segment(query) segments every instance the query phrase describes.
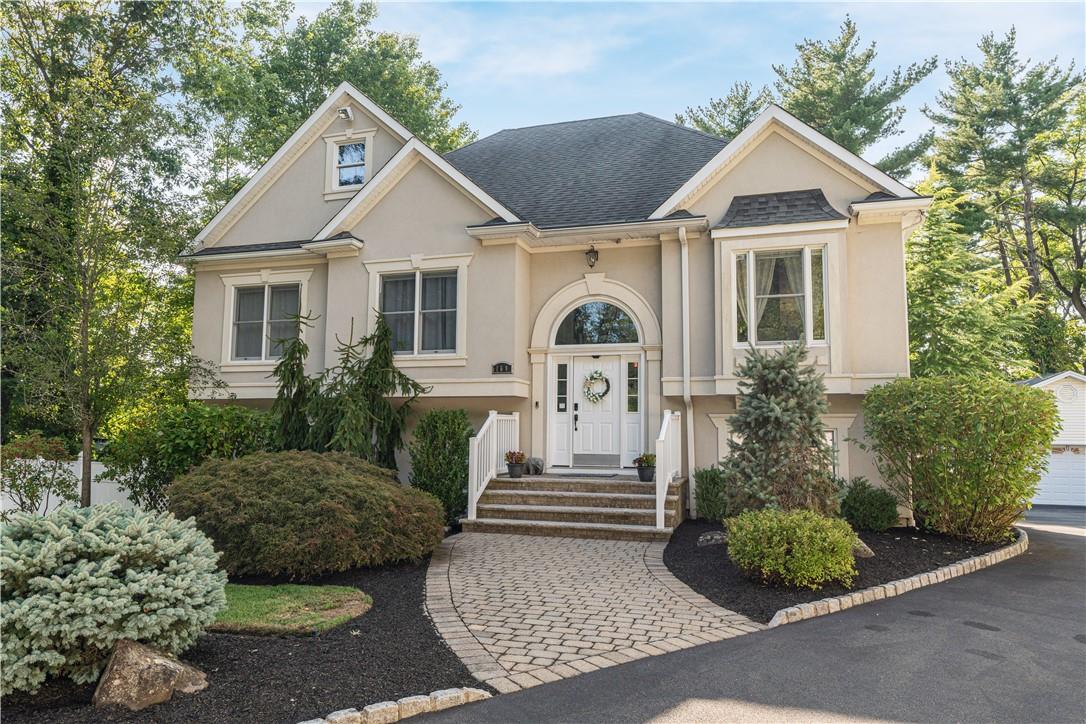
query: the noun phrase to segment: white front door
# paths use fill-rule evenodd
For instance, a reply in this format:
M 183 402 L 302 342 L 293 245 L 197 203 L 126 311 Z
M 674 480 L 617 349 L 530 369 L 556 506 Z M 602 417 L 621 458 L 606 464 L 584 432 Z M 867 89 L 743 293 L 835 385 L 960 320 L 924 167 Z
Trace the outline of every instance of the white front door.
M 577 467 L 620 467 L 622 462 L 622 447 L 621 443 L 623 390 L 621 360 L 620 355 L 600 355 L 596 356 L 578 356 L 573 358 L 573 372 L 569 384 L 573 405 L 572 466 Z M 586 381 L 589 389 L 602 397 L 595 399 L 586 391 Z M 590 380 L 594 375 L 598 379 Z

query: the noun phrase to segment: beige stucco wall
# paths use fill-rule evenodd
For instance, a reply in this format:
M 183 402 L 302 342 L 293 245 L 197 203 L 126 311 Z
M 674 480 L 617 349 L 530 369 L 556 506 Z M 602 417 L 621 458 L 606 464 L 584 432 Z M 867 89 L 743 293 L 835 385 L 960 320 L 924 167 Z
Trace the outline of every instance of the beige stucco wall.
M 326 175 L 330 172 L 327 165 L 327 147 L 323 136 L 340 133 L 349 128 L 360 130 L 376 129 L 371 149 L 367 149 L 367 173 L 371 178 L 397 152 L 403 143 L 357 105 L 353 104 L 355 118 L 351 121 L 335 118 L 309 144 L 301 154 L 227 231 L 214 246 L 221 246 L 311 239 L 347 203 L 348 199 L 326 200 L 324 195 Z

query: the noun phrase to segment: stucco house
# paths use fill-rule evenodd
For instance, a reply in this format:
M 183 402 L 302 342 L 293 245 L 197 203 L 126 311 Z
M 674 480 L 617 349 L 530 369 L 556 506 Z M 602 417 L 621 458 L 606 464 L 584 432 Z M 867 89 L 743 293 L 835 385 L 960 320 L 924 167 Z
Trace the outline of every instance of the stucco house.
M 310 313 L 317 321 L 303 332 L 311 350 L 311 373 L 332 362 L 338 338 L 369 332 L 380 308 L 394 329 L 398 366 L 431 389 L 418 408 L 461 407 L 483 428 L 473 445 L 471 514 L 478 529 L 567 530 L 593 535 L 604 524 L 667 529 L 698 494 L 691 482 L 679 502 L 680 480 L 724 454 L 737 390 L 735 370 L 751 345 L 772 347 L 803 336 L 829 390 L 826 433 L 834 441 L 839 475 L 879 477 L 869 458 L 849 438 L 862 438 L 861 400 L 870 387 L 909 373 L 903 242 L 930 201 L 773 105 L 733 139 L 722 139 L 640 113 L 505 130 L 441 156 L 358 90 L 344 82 L 311 116 L 200 233 L 188 259 L 196 275 L 193 334 L 196 354 L 220 364 L 221 376 L 238 399 L 265 406 L 276 394 L 270 374 L 292 314 Z M 506 483 L 483 494 L 506 450 L 516 447 L 544 460 L 549 472 L 621 474 L 642 451 L 659 452 L 657 483 L 643 490 L 598 477 L 518 491 Z M 544 505 L 529 514 L 512 499 Z M 611 520 L 602 508 L 634 512 Z

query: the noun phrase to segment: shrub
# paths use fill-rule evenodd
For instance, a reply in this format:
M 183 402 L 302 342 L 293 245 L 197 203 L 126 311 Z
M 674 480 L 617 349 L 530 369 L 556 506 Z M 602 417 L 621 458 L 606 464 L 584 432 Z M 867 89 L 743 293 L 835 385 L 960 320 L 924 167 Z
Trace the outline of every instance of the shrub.
M 872 487 L 864 477 L 857 477 L 852 479 L 841 502 L 841 514 L 851 525 L 854 529 L 882 532 L 896 525 L 898 521 L 897 500 L 889 491 Z
M 415 428 L 414 439 L 409 448 L 412 466 L 411 484 L 434 495 L 443 505 L 447 524 L 452 524 L 467 507 L 468 464 L 470 439 L 474 432 L 466 411 L 437 409 L 424 414 Z
M 344 458 L 327 457 L 314 452 L 290 451 L 274 453 L 257 453 L 231 460 L 211 459 L 170 485 L 170 510 L 180 517 L 195 517 L 197 526 L 211 538 L 222 555 L 222 566 L 233 575 L 284 575 L 296 580 L 360 566 L 372 566 L 424 557 L 441 542 L 444 530 L 443 515 L 439 502 L 427 493 L 390 481 L 387 477 L 357 472 L 343 464 Z
M 0 491 L 14 504 L 15 509 L 0 512 L 0 520 L 8 520 L 16 510 L 26 513 L 37 513 L 49 505 L 54 495 L 61 503 L 79 501 L 78 478 L 67 463 L 70 457 L 63 441 L 58 438 L 46 438 L 36 431 L 24 437 L 12 441 L 0 448 Z
M 1057 410 L 1051 395 L 1042 390 L 993 379 L 947 377 L 898 380 L 872 389 L 864 401 L 865 431 L 877 465 L 890 490 L 901 500 L 910 502 L 918 524 L 934 531 L 983 542 L 998 542 L 1010 536 L 1013 524 L 1028 507 L 1046 463 L 1050 445 L 1058 426 Z
M 42 517 L 19 513 L 4 527 L 0 560 L 4 571 L 2 691 L 6 695 L 15 690 L 34 692 L 48 676 L 66 676 L 78 683 L 93 682 L 100 674 L 116 641 L 129 638 L 176 654 L 191 645 L 225 605 L 225 574 L 217 570 L 217 556 L 210 542 L 191 521 L 180 521 L 171 514 L 121 510 L 116 504 L 86 508 L 63 508 Z
M 270 421 L 266 413 L 234 405 L 212 405 L 197 401 L 192 401 L 180 406 L 162 408 L 151 419 L 136 423 L 117 433 L 102 454 L 106 467 L 101 477 L 113 479 L 128 492 L 129 499 L 137 506 L 150 510 L 163 510 L 167 507 L 166 487 L 177 477 L 209 458 L 232 458 L 267 448 L 271 431 Z
M 787 511 L 764 509 L 757 511 L 748 511 L 728 520 L 728 554 L 732 561 L 749 576 L 763 583 L 777 584 L 816 589 L 827 583 L 836 582 L 849 586 L 857 574 L 852 551 L 855 534 L 846 521 L 824 517 L 807 510 Z
M 321 457 L 342 466 L 355 475 L 374 476 L 392 483 L 399 484 L 398 472 L 370 462 L 350 453 L 335 451 L 322 453 Z
M 715 521 L 722 521 L 728 516 L 727 497 L 725 486 L 726 477 L 723 470 L 717 466 L 706 468 L 693 471 L 696 484 L 696 502 L 698 518 Z
M 832 473 L 832 452 L 825 438 L 821 417 L 828 410 L 822 378 L 812 366 L 803 364 L 807 350 L 801 343 L 787 346 L 777 354 L 767 353 L 752 347 L 745 362 L 738 368 L 739 392 L 736 414 L 729 420 L 735 439 L 730 443 L 729 453 L 720 464 L 723 470 L 728 511 L 733 514 L 744 510 L 775 507 L 787 510 L 808 509 L 824 514 L 834 514 L 838 511 L 837 486 Z

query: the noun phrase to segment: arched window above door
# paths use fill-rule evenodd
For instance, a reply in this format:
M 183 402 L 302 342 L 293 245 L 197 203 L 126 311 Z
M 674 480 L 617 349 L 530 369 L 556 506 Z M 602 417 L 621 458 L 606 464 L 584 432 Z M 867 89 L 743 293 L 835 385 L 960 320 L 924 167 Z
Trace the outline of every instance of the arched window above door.
M 555 345 L 579 345 L 636 343 L 640 341 L 636 326 L 631 318 L 625 311 L 614 305 L 600 301 L 593 301 L 581 305 L 569 312 L 559 325 L 555 338 Z

